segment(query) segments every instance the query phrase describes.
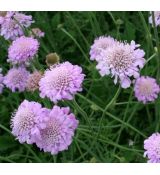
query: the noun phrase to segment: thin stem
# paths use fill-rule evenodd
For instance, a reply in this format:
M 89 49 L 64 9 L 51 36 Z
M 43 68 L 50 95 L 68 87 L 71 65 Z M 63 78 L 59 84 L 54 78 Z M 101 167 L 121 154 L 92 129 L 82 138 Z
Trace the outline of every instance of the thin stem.
M 119 118 L 108 112 L 106 112 L 106 116 L 107 115 L 113 119 L 119 122 L 127 127 L 131 129 L 137 133 L 145 138 L 147 138 L 147 136 L 137 129 L 131 125 L 126 122 L 125 122 Z M 103 112 L 104 111 L 103 108 L 102 108 L 90 100 L 85 98 L 83 95 L 79 94 L 77 94 L 79 97 L 85 100 L 87 101 L 85 102 L 89 102 L 88 103 L 93 105 L 97 107 L 96 108 Z
M 74 42 L 82 53 L 87 62 L 90 63 L 89 59 L 83 50 L 74 37 L 63 28 L 61 28 L 61 32 L 62 31 L 74 41 Z
M 38 162 L 42 162 L 41 161 L 39 158 L 34 152 L 27 144 L 23 144 L 32 154 Z M 2 129 L 11 135 L 12 135 L 11 131 L 7 128 L 4 126 L 0 124 L 0 128 Z

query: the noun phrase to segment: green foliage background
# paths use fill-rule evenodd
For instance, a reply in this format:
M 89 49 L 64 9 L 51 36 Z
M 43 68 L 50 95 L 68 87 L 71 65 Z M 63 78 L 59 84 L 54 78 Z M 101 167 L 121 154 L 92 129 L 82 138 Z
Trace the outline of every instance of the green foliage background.
M 147 162 L 143 155 L 144 151 L 143 146 L 144 139 L 149 136 L 155 131 L 159 131 L 160 117 L 159 98 L 155 103 L 151 103 L 144 105 L 138 102 L 135 98 L 133 92 L 133 87 L 125 90 L 118 91 L 118 85 L 115 86 L 112 78 L 108 77 L 101 78 L 98 72 L 95 68 L 95 63 L 89 61 L 89 53 L 90 47 L 96 37 L 103 35 L 110 35 L 115 38 L 129 42 L 134 40 L 141 45 L 141 48 L 145 50 L 145 58 L 149 60 L 140 74 L 156 77 L 159 69 L 156 58 L 155 49 L 157 39 L 154 31 L 152 27 L 148 22 L 149 12 L 26 12 L 26 14 L 32 14 L 35 22 L 31 27 L 38 27 L 45 32 L 45 36 L 41 41 L 41 46 L 39 50 L 39 61 L 42 65 L 37 65 L 38 68 L 43 70 L 47 68 L 45 61 L 45 56 L 51 52 L 55 52 L 59 54 L 62 62 L 67 60 L 74 64 L 81 65 L 86 75 L 83 87 L 83 92 L 76 95 L 75 100 L 71 101 L 60 102 L 59 105 L 64 106 L 70 106 L 80 122 L 79 126 L 76 132 L 73 142 L 67 151 L 62 152 L 54 156 L 39 150 L 35 145 L 20 144 L 10 133 L 10 119 L 12 113 L 24 99 L 33 100 L 40 102 L 45 106 L 50 108 L 54 105 L 47 99 L 44 100 L 39 97 L 38 92 L 32 94 L 27 92 L 21 93 L 13 93 L 9 90 L 5 88 L 3 94 L 0 95 L 0 162 L 43 162 L 47 163 L 52 162 L 138 162 Z M 6 62 L 7 58 L 7 51 L 9 43 L 0 37 L 0 64 L 3 69 L 3 73 L 6 73 L 10 65 Z M 119 93 L 118 99 L 114 100 L 116 92 Z M 129 145 L 130 140 L 133 140 L 133 145 Z

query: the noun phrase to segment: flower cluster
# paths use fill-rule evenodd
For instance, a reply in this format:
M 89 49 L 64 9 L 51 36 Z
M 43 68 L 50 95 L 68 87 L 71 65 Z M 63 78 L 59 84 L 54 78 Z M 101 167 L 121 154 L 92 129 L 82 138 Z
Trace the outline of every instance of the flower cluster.
M 145 54 L 143 50 L 139 49 L 139 45 L 135 44 L 134 40 L 129 44 L 125 42 L 120 42 L 110 37 L 101 37 L 97 39 L 96 39 L 94 43 L 91 47 L 90 55 L 90 59 L 93 60 L 95 59 L 97 62 L 97 64 L 96 68 L 98 69 L 101 76 L 110 75 L 112 76 L 110 77 L 114 77 L 114 81 L 115 85 L 119 80 L 122 88 L 126 88 L 130 87 L 131 83 L 131 77 L 136 78 L 140 77 L 139 76 L 139 70 L 144 67 L 145 61 L 144 56 Z
M 35 90 L 39 90 L 40 95 L 42 98 L 47 97 L 52 101 L 56 103 L 60 100 L 71 100 L 76 93 L 82 91 L 82 84 L 85 75 L 83 75 L 81 66 L 73 65 L 69 62 L 59 63 L 59 57 L 56 53 L 52 53 L 46 56 L 46 63 L 50 68 L 43 73 L 40 69 L 40 63 L 37 67 L 38 59 L 38 51 L 40 44 L 38 40 L 39 38 L 44 37 L 44 33 L 38 28 L 33 28 L 29 31 L 27 37 L 25 30 L 27 28 L 33 23 L 32 16 L 28 16 L 18 12 L 5 12 L 0 14 L 0 35 L 4 37 L 7 40 L 11 40 L 11 44 L 8 49 L 8 57 L 7 61 L 10 63 L 11 67 L 4 77 L 2 74 L 0 68 L 0 94 L 5 86 L 13 92 L 22 92 L 26 90 L 33 93 Z M 45 152 L 49 152 L 52 154 L 56 154 L 61 151 L 66 150 L 72 142 L 74 134 L 79 122 L 71 112 L 69 107 L 60 107 L 56 105 L 51 109 L 43 107 L 40 103 L 32 101 L 24 100 L 13 114 L 11 120 L 12 133 L 20 143 L 35 144 L 42 150 Z M 37 60 L 33 60 L 35 57 Z
M 8 58 L 7 60 L 11 66 L 10 70 L 3 76 L 0 68 L 0 95 L 2 92 L 5 85 L 8 88 L 13 92 L 17 91 L 22 92 L 26 90 L 30 92 L 38 91 L 40 98 L 48 98 L 56 104 L 50 109 L 43 107 L 40 103 L 32 101 L 24 100 L 13 114 L 11 120 L 11 125 L 12 133 L 20 143 L 35 144 L 39 148 L 45 152 L 49 152 L 54 155 L 61 151 L 67 150 L 70 144 L 72 143 L 76 128 L 78 127 L 79 122 L 73 113 L 71 113 L 69 107 L 61 107 L 57 105 L 58 102 L 64 100 L 72 100 L 77 93 L 82 91 L 82 85 L 85 76 L 80 66 L 74 65 L 67 61 L 60 63 L 60 57 L 55 53 L 51 53 L 46 56 L 46 63 L 49 68 L 45 72 L 41 72 L 41 65 L 35 63 L 38 63 L 38 51 L 40 46 L 39 39 L 44 37 L 45 33 L 38 28 L 28 29 L 33 22 L 32 17 L 18 12 L 0 12 L 0 35 L 4 37 L 6 40 L 10 40 L 11 44 L 8 49 Z M 130 87 L 133 82 L 135 96 L 137 100 L 145 104 L 148 102 L 153 102 L 157 99 L 160 92 L 160 87 L 156 81 L 156 79 L 148 76 L 141 76 L 140 71 L 146 63 L 144 58 L 145 53 L 135 41 L 128 43 L 125 41 L 119 41 L 109 36 L 101 36 L 95 39 L 89 53 L 90 55 L 90 60 L 97 62 L 96 68 L 102 77 L 108 75 L 114 78 L 114 84 L 120 83 L 121 87 L 125 89 Z M 145 151 L 144 156 L 148 158 L 148 162 L 160 163 L 160 133 L 154 133 L 144 141 L 144 147 Z M 156 26 L 160 26 L 160 12 L 154 12 L 155 22 Z M 153 24 L 152 15 L 149 18 L 149 23 Z M 29 32 L 25 32 L 26 28 Z M 35 57 L 37 60 L 33 61 Z
M 28 85 L 28 78 L 31 78 L 30 73 L 27 69 L 27 67 L 37 54 L 39 48 L 39 44 L 38 40 L 33 38 L 33 37 L 24 36 L 24 29 L 30 26 L 33 21 L 32 20 L 32 16 L 27 16 L 21 13 L 17 12 L 6 12 L 6 14 L 0 14 L 0 29 L 1 33 L 5 28 L 6 32 L 4 36 L 7 40 L 8 39 L 14 40 L 11 44 L 8 49 L 8 59 L 7 61 L 13 66 L 4 77 L 3 80 L 3 84 L 7 87 L 13 92 L 17 91 L 21 92 L 25 90 L 26 90 L 26 86 Z M 13 27 L 13 28 L 8 29 L 7 27 Z M 3 87 L 2 82 L 0 87 Z M 6 24 L 8 26 L 6 27 L 5 27 Z
M 51 109 L 43 108 L 42 107 L 39 103 L 35 102 L 30 102 L 26 100 L 24 100 L 20 105 L 18 109 L 13 115 L 11 121 L 12 132 L 15 137 L 22 143 L 27 142 L 28 144 L 32 144 L 35 143 L 39 148 L 44 150 L 46 152 L 51 152 L 52 155 L 56 154 L 60 151 L 66 150 L 71 143 L 74 135 L 75 129 L 77 128 L 78 124 L 78 120 L 76 120 L 74 114 L 70 113 L 70 108 L 68 107 L 63 107 L 61 108 L 57 106 L 55 106 Z
M 10 39 L 8 40 L 15 40 L 16 38 L 24 35 L 24 29 L 29 27 L 34 21 L 32 20 L 32 16 L 28 16 L 18 12 L 8 12 L 4 15 L 1 15 L 0 18 L 0 34 L 2 37 L 3 35 L 6 40 Z

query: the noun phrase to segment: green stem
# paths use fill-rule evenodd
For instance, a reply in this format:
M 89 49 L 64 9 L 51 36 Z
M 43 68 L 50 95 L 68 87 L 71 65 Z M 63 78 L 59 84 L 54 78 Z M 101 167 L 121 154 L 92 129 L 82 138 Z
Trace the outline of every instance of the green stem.
M 89 59 L 83 50 L 74 37 L 63 28 L 61 28 L 61 32 L 62 31 L 68 36 L 72 39 L 79 49 L 88 63 L 90 63 Z
M 126 122 L 125 122 L 119 118 L 108 112 L 106 112 L 106 116 L 107 115 L 111 118 L 119 122 L 127 127 L 131 129 L 137 133 L 145 138 L 147 138 L 147 136 L 137 129 L 131 125 Z M 79 94 L 77 94 L 79 97 L 85 100 L 87 100 L 85 101 L 92 105 L 96 106 L 96 108 L 103 112 L 104 111 L 103 108 L 102 108 L 90 100 L 85 98 L 83 95 Z
M 38 162 L 42 162 L 41 161 L 39 158 L 29 146 L 30 145 L 24 144 L 23 144 L 32 154 Z M 12 135 L 11 131 L 9 129 L 4 126 L 0 124 L 0 128 L 2 129 L 11 135 Z

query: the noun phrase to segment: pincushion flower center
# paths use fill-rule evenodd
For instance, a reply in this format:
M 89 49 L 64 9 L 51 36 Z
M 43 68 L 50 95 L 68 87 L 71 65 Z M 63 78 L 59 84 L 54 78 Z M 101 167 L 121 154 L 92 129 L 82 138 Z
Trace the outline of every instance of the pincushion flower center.
M 58 121 L 54 120 L 55 121 L 50 121 L 49 124 L 46 129 L 42 130 L 41 133 L 42 139 L 45 143 L 45 145 L 49 145 L 48 146 L 52 144 L 53 144 L 58 141 L 60 133 L 60 126 Z
M 30 129 L 31 129 L 34 124 L 34 114 L 28 109 L 24 109 L 18 113 L 15 117 L 15 126 L 16 124 L 19 131 L 20 132 L 24 132 Z
M 152 84 L 148 81 L 143 81 L 140 86 L 139 89 L 140 87 L 140 93 L 144 94 L 145 95 L 150 95 L 152 92 Z
M 109 54 L 108 58 L 109 57 L 110 66 L 111 64 L 115 69 L 117 71 L 124 71 L 128 68 L 129 68 L 132 63 L 132 55 L 130 53 L 126 53 L 125 50 L 121 49 L 119 50 L 115 50 L 115 51 L 111 57 Z
M 61 90 L 66 88 L 68 87 L 71 80 L 69 74 L 69 72 L 67 70 L 59 68 L 60 69 L 55 70 L 52 77 L 52 82 L 51 82 L 54 88 L 58 89 L 56 90 Z
M 23 42 L 20 44 L 20 49 L 22 50 L 26 50 L 28 47 L 30 43 L 27 41 Z
M 22 73 L 21 75 L 18 71 L 18 73 L 16 72 L 12 75 L 13 77 L 13 80 L 15 84 L 20 83 L 23 79 L 24 77 Z M 11 77 L 11 78 L 12 78 L 12 77 Z

